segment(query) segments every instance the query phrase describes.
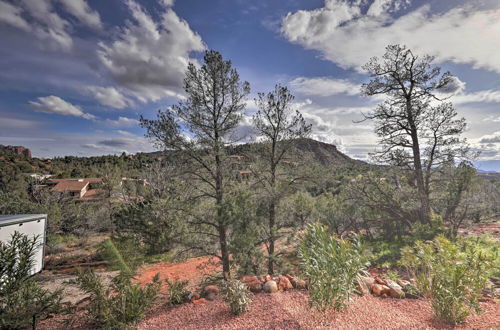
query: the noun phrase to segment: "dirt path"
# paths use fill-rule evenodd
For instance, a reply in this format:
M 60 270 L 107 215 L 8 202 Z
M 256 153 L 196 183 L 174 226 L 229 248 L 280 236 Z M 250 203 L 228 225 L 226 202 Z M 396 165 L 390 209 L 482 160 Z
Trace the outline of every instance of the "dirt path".
M 187 304 L 172 308 L 162 307 L 152 312 L 139 326 L 140 330 L 153 329 L 441 329 L 450 327 L 433 320 L 429 302 L 422 300 L 398 299 L 383 299 L 370 296 L 357 298 L 350 304 L 347 312 L 340 312 L 330 311 L 323 313 L 308 309 L 307 299 L 307 293 L 303 291 L 291 291 L 272 294 L 255 294 L 249 313 L 238 316 L 230 314 L 228 306 L 220 299 L 202 304 Z M 468 318 L 467 322 L 460 327 L 464 328 L 487 329 L 500 325 L 500 304 L 489 303 L 483 305 L 484 312 L 479 315 L 474 315 Z

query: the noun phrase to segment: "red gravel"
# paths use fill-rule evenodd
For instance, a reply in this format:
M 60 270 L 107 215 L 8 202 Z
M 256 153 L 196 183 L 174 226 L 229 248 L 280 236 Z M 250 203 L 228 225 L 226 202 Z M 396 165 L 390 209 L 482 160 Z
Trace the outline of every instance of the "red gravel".
M 249 313 L 238 316 L 231 315 L 228 307 L 221 299 L 201 304 L 186 304 L 174 308 L 162 307 L 152 311 L 140 325 L 138 329 L 288 329 L 434 329 L 451 328 L 433 320 L 429 302 L 422 300 L 398 299 L 383 299 L 370 296 L 357 298 L 350 304 L 346 312 L 329 311 L 322 313 L 308 308 L 307 301 L 307 292 L 301 291 L 291 291 L 272 294 L 255 294 Z M 460 326 L 464 328 L 487 329 L 500 326 L 500 304 L 492 302 L 483 304 L 483 313 L 469 317 L 466 323 Z

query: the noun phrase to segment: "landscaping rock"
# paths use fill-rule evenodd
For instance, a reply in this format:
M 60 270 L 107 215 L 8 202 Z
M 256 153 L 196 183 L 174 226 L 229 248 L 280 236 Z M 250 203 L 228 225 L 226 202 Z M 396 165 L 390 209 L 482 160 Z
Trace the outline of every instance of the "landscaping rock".
M 285 275 L 288 279 L 294 288 L 296 287 L 296 278 L 294 276 L 290 275 Z
M 241 277 L 240 281 L 245 284 L 250 283 L 256 282 L 260 282 L 259 278 L 256 276 L 244 276 L 242 277 Z
M 370 294 L 370 290 L 365 281 L 364 278 L 361 277 L 356 280 L 357 288 L 358 291 L 361 296 L 366 296 Z
M 361 278 L 364 282 L 366 284 L 367 288 L 371 288 L 372 285 L 375 284 L 375 278 L 374 278 L 370 276 L 362 276 Z
M 278 279 L 278 290 L 282 291 L 286 291 L 293 288 L 292 284 L 291 283 L 287 277 L 283 276 L 279 276 Z
M 398 279 L 397 282 L 402 288 L 404 288 L 412 284 L 409 281 L 401 279 Z
M 263 288 L 264 292 L 269 293 L 274 293 L 278 291 L 278 286 L 276 282 L 272 280 L 268 280 L 263 286 Z
M 387 285 L 387 282 L 383 279 L 377 276 L 376 278 L 375 276 L 375 282 L 378 284 L 383 285 Z
M 203 295 L 206 299 L 210 301 L 214 300 L 217 295 L 219 294 L 220 290 L 220 289 L 218 286 L 214 285 L 207 285 L 209 286 L 205 286 L 203 290 Z
M 262 291 L 262 285 L 259 280 L 259 282 L 254 282 L 247 284 L 248 289 L 252 292 L 254 293 L 258 293 Z
M 300 279 L 296 279 L 296 281 L 295 288 L 301 290 L 306 290 L 307 288 L 307 282 L 304 280 Z
M 390 288 L 384 285 L 375 283 L 371 288 L 373 293 L 377 296 L 388 295 L 390 291 Z
M 404 298 L 405 296 L 405 294 L 401 288 L 402 287 L 389 287 L 389 296 L 393 298 Z

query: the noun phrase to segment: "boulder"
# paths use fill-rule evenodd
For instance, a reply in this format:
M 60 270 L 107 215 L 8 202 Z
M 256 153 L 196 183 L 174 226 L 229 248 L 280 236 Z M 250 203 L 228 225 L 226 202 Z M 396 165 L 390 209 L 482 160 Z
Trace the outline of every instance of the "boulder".
M 203 292 L 203 296 L 208 300 L 214 300 L 217 295 L 219 294 L 220 290 L 218 286 L 214 285 L 208 285 L 204 287 Z
M 307 282 L 304 280 L 300 279 L 296 279 L 295 286 L 296 289 L 302 290 L 306 290 L 307 288 Z
M 356 286 L 358 291 L 361 296 L 366 296 L 370 294 L 370 290 L 363 278 L 358 278 L 356 281 Z
M 361 276 L 360 279 L 365 283 L 368 288 L 371 288 L 372 285 L 375 284 L 375 278 L 374 278 L 370 276 Z
M 279 276 L 278 279 L 278 290 L 282 291 L 286 291 L 293 288 L 293 287 L 289 279 L 285 276 Z
M 404 298 L 405 296 L 405 294 L 401 288 L 402 287 L 389 287 L 389 296 L 393 298 Z
M 294 288 L 296 287 L 296 278 L 294 276 L 290 275 L 285 275 L 288 279 Z
M 259 278 L 256 276 L 244 276 L 242 277 L 241 277 L 240 281 L 245 284 L 249 283 L 258 282 L 259 282 Z
M 375 283 L 374 285 L 373 283 L 372 289 L 371 287 L 373 294 L 377 296 L 388 295 L 390 291 L 390 288 L 386 286 L 381 284 Z
M 247 286 L 250 291 L 254 293 L 257 293 L 262 291 L 262 285 L 260 281 L 256 281 L 254 282 L 246 283 Z
M 383 279 L 377 276 L 375 278 L 375 282 L 378 284 L 383 285 L 387 285 L 387 282 Z
M 411 285 L 411 283 L 409 281 L 401 279 L 399 279 L 398 278 L 397 283 L 403 288 L 407 286 Z
M 263 286 L 263 288 L 264 292 L 269 293 L 274 293 L 278 291 L 278 286 L 276 282 L 272 280 L 268 280 Z

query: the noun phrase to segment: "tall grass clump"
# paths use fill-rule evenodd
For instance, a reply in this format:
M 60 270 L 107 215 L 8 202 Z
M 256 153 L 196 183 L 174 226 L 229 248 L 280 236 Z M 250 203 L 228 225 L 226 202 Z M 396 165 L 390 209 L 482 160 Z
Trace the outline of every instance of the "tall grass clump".
M 491 256 L 478 249 L 475 245 L 467 244 L 454 244 L 441 235 L 432 241 L 418 242 L 412 247 L 403 248 L 401 263 L 415 279 L 417 283 L 417 287 L 421 294 L 430 298 L 435 317 L 448 323 L 455 324 L 462 323 L 472 310 L 479 312 L 478 298 L 482 295 L 482 291 L 486 286 L 492 261 Z
M 332 305 L 335 310 L 343 310 L 347 308 L 347 303 L 356 288 L 356 280 L 359 274 L 363 271 L 367 264 L 366 258 L 363 256 L 361 244 L 356 238 L 349 240 L 330 235 L 325 227 L 318 224 L 309 224 L 299 247 L 298 255 L 300 260 L 300 266 L 305 277 L 310 281 L 309 288 L 310 299 L 309 304 L 321 310 L 323 310 Z

